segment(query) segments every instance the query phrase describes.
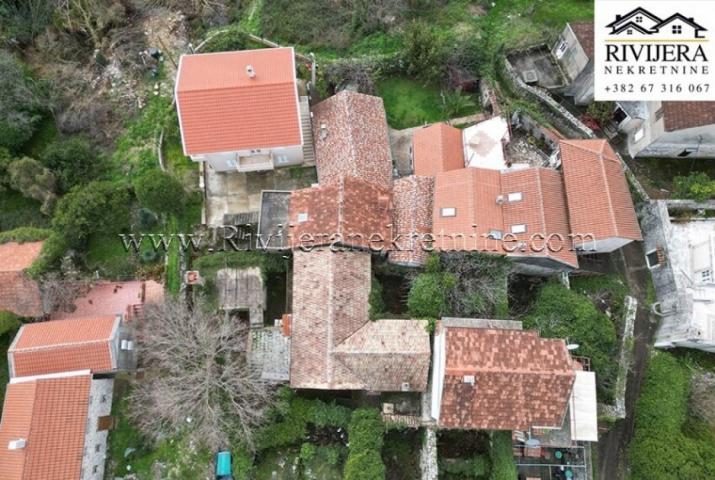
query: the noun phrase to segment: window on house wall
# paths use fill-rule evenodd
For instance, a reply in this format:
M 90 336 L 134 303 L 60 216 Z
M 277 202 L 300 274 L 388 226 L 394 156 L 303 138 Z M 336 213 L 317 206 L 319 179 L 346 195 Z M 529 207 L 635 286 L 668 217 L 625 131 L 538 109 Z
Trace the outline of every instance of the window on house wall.
M 639 142 L 644 136 L 644 130 L 645 129 L 641 128 L 635 132 L 634 135 L 633 140 L 634 138 L 634 142 Z
M 93 468 L 93 472 L 94 474 L 98 473 L 98 465 L 94 465 Z
M 701 281 L 704 283 L 713 283 L 713 275 L 712 270 L 708 269 L 701 271 Z
M 635 19 L 636 23 L 642 23 L 643 21 L 643 17 L 639 15 L 638 17 L 637 15 Z
M 523 196 L 522 192 L 512 192 L 514 193 L 509 193 L 507 197 L 509 202 L 517 202 L 522 200 Z
M 683 150 L 678 154 L 678 157 L 687 157 L 694 153 L 695 153 L 696 149 L 692 148 L 687 148 Z
M 503 237 L 503 232 L 500 230 L 494 229 L 489 231 L 488 238 L 496 239 L 497 240 L 501 240 Z
M 107 399 L 107 396 L 104 394 L 102 394 L 100 400 L 101 403 L 106 403 Z
M 646 258 L 648 266 L 651 269 L 656 267 L 659 266 L 659 262 L 657 250 L 652 250 L 646 254 Z
M 678 35 L 682 34 L 682 25 L 673 25 L 672 29 L 672 33 Z
M 236 168 L 237 166 L 237 164 L 235 160 L 234 159 L 230 159 L 226 161 L 228 162 L 227 163 L 228 167 L 232 168 Z
M 631 35 L 633 34 L 633 30 L 631 29 L 627 29 L 627 35 Z
M 516 234 L 525 233 L 527 230 L 527 226 L 524 224 L 517 224 L 511 226 L 511 233 Z
M 98 453 L 101 451 L 101 446 L 100 444 L 96 444 L 95 447 L 95 452 Z
M 663 118 L 664 114 L 664 110 L 662 106 L 655 112 L 655 116 L 656 120 L 659 120 Z
M 568 46 L 567 42 L 563 39 L 561 39 L 556 51 L 556 56 L 558 59 L 562 58 L 567 50 Z
M 298 222 L 301 223 L 307 222 L 309 217 L 307 212 L 300 212 L 298 215 Z
M 441 208 L 440 213 L 442 217 L 455 217 L 456 215 L 456 208 L 452 207 L 445 207 Z
M 277 163 L 280 164 L 284 164 L 289 162 L 287 155 L 277 155 L 276 158 Z

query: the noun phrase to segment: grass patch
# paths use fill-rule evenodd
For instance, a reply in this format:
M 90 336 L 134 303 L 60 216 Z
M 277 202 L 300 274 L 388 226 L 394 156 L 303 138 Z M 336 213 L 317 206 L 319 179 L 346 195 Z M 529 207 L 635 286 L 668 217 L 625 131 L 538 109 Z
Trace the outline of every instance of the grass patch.
M 10 190 L 0 191 L 0 231 L 12 230 L 21 227 L 29 227 L 46 228 L 50 226 L 50 219 L 40 212 L 41 203 L 33 199 L 29 199 L 24 197 L 18 192 Z
M 402 129 L 445 120 L 445 114 L 442 107 L 441 91 L 438 85 L 433 83 L 426 84 L 406 77 L 391 77 L 377 81 L 377 89 L 384 102 L 388 124 L 394 129 Z M 475 113 L 476 109 L 473 108 L 467 111 L 459 112 L 457 116 L 463 116 Z

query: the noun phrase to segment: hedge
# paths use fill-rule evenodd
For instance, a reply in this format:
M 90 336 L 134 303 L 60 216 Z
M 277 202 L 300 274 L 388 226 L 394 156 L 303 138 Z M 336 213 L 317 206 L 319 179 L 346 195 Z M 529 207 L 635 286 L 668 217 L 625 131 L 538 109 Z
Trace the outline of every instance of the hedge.
M 385 466 L 382 460 L 381 451 L 383 444 L 384 426 L 378 409 L 360 408 L 352 413 L 348 430 L 349 451 L 344 473 L 344 480 L 383 480 L 385 476 Z
M 497 431 L 492 433 L 490 455 L 492 464 L 489 479 L 492 480 L 513 480 L 517 479 L 517 469 L 514 461 L 512 445 L 512 436 L 510 431 Z
M 21 322 L 19 318 L 14 314 L 10 312 L 6 311 L 0 311 L 0 337 L 9 332 L 13 332 L 21 326 Z

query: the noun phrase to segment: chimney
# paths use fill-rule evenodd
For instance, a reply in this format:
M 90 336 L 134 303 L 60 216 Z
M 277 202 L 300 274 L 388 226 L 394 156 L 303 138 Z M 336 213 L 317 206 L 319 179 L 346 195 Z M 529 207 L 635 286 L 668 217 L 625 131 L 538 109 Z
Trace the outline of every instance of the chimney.
M 255 78 L 256 74 L 254 69 L 252 65 L 250 64 L 249 63 L 246 67 L 246 72 L 250 79 L 251 78 Z
M 622 17 L 621 15 L 616 15 L 616 20 L 620 20 Z
M 25 448 L 27 443 L 26 439 L 20 438 L 21 439 L 11 440 L 8 444 L 8 449 L 11 450 L 18 450 L 23 449 Z

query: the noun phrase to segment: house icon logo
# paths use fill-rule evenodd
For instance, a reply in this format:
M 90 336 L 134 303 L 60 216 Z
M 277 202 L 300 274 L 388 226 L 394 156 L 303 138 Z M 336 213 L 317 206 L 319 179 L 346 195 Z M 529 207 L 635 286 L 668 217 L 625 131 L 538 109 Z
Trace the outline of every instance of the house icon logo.
M 638 7 L 624 15 L 617 15 L 614 21 L 605 26 L 610 29 L 609 35 L 627 38 L 636 35 L 657 36 L 673 42 L 682 41 L 686 39 L 704 39 L 703 33 L 708 30 L 698 23 L 691 17 L 686 17 L 680 13 L 676 13 L 664 19 L 660 18 L 642 7 Z

